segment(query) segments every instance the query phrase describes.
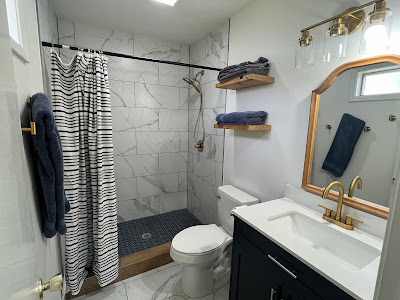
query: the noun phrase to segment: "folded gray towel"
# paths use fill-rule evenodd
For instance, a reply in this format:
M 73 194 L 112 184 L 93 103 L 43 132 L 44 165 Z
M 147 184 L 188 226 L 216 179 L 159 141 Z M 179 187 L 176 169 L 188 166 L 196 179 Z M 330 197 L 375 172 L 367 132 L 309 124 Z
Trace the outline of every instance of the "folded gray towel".
M 267 112 L 263 111 L 247 111 L 243 112 L 236 112 L 225 114 L 221 114 L 217 115 L 216 120 L 218 124 L 225 124 L 248 125 L 261 125 L 265 123 L 267 116 Z
M 233 79 L 241 77 L 248 74 L 257 74 L 267 76 L 269 73 L 269 64 L 268 59 L 261 57 L 255 62 L 246 62 L 239 64 L 227 67 L 220 71 L 218 77 L 218 82 L 224 82 Z
M 265 64 L 268 64 L 269 60 L 263 57 L 259 57 L 257 61 L 253 62 L 251 62 L 249 61 L 234 65 L 226 67 L 219 72 L 222 73 L 226 73 L 234 69 L 246 67 L 253 67 L 255 68 L 265 66 Z
M 38 158 L 38 170 L 42 188 L 44 200 L 42 204 L 43 230 L 44 235 L 47 239 L 53 237 L 57 231 L 61 234 L 65 234 L 67 230 L 64 217 L 66 213 L 70 210 L 70 206 L 65 194 L 63 182 L 64 171 L 63 166 L 63 159 L 61 142 L 54 118 L 52 108 L 47 96 L 41 93 L 37 93 L 31 97 L 31 109 L 32 119 L 36 124 L 36 134 L 33 139 Z
M 224 82 L 237 78 L 241 78 L 246 75 L 251 74 L 256 74 L 266 76 L 268 76 L 269 72 L 269 68 L 265 69 L 249 69 L 244 71 L 240 71 L 224 74 L 219 75 L 218 77 L 218 81 L 220 82 Z

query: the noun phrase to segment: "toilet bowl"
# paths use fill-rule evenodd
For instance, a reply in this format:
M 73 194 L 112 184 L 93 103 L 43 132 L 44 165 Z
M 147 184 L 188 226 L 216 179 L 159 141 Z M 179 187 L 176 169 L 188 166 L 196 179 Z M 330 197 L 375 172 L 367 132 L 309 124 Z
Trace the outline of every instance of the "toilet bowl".
M 221 226 L 214 224 L 193 226 L 182 231 L 175 236 L 172 242 L 170 254 L 174 261 L 183 267 L 183 273 L 181 281 L 181 286 L 184 293 L 189 297 L 198 298 L 211 294 L 228 283 L 230 278 L 231 258 L 231 249 L 233 230 L 233 218 L 230 213 L 234 207 L 245 205 L 250 205 L 258 203 L 257 199 L 238 189 L 230 185 L 224 186 L 218 188 L 218 219 Z

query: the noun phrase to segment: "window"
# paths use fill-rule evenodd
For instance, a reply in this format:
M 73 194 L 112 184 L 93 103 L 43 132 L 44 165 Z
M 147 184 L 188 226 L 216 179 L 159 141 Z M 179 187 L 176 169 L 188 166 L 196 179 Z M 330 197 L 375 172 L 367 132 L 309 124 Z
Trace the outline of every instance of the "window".
M 7 14 L 8 19 L 9 31 L 11 38 L 17 43 L 21 45 L 20 30 L 19 20 L 18 11 L 18 7 L 17 0 L 6 0 Z
M 363 74 L 363 79 L 362 84 L 361 91 L 360 95 L 363 96 L 372 95 L 391 94 L 400 93 L 400 69 L 396 69 L 392 70 L 389 70 Z
M 349 102 L 368 101 L 400 100 L 400 66 L 393 63 L 381 63 L 373 65 L 356 68 L 351 71 L 351 76 L 349 94 Z

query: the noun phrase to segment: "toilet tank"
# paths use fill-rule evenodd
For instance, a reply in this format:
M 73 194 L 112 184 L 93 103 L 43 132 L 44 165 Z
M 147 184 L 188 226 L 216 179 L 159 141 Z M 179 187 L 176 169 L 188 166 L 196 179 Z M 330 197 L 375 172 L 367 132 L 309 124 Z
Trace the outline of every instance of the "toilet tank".
M 218 188 L 218 219 L 220 224 L 225 231 L 231 235 L 233 235 L 234 219 L 230 214 L 232 210 L 236 207 L 246 205 L 252 205 L 260 202 L 259 200 L 243 191 L 231 185 L 226 185 Z

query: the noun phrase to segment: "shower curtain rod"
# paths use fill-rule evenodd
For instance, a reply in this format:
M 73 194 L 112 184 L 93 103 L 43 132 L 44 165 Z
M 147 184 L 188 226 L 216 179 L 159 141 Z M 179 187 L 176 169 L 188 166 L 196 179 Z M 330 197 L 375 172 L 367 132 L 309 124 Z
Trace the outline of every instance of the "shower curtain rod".
M 78 50 L 86 52 L 95 52 L 103 54 L 107 56 L 119 57 L 124 58 L 132 59 L 158 63 L 174 65 L 180 66 L 197 68 L 207 70 L 217 71 L 221 71 L 221 69 L 217 68 L 209 67 L 198 65 L 170 61 L 153 59 L 151 58 L 140 57 L 124 54 L 105 51 L 101 51 L 88 48 L 84 48 L 75 46 L 59 44 L 55 44 L 47 42 L 42 41 L 42 46 L 45 47 L 50 47 L 67 49 L 72 50 Z

